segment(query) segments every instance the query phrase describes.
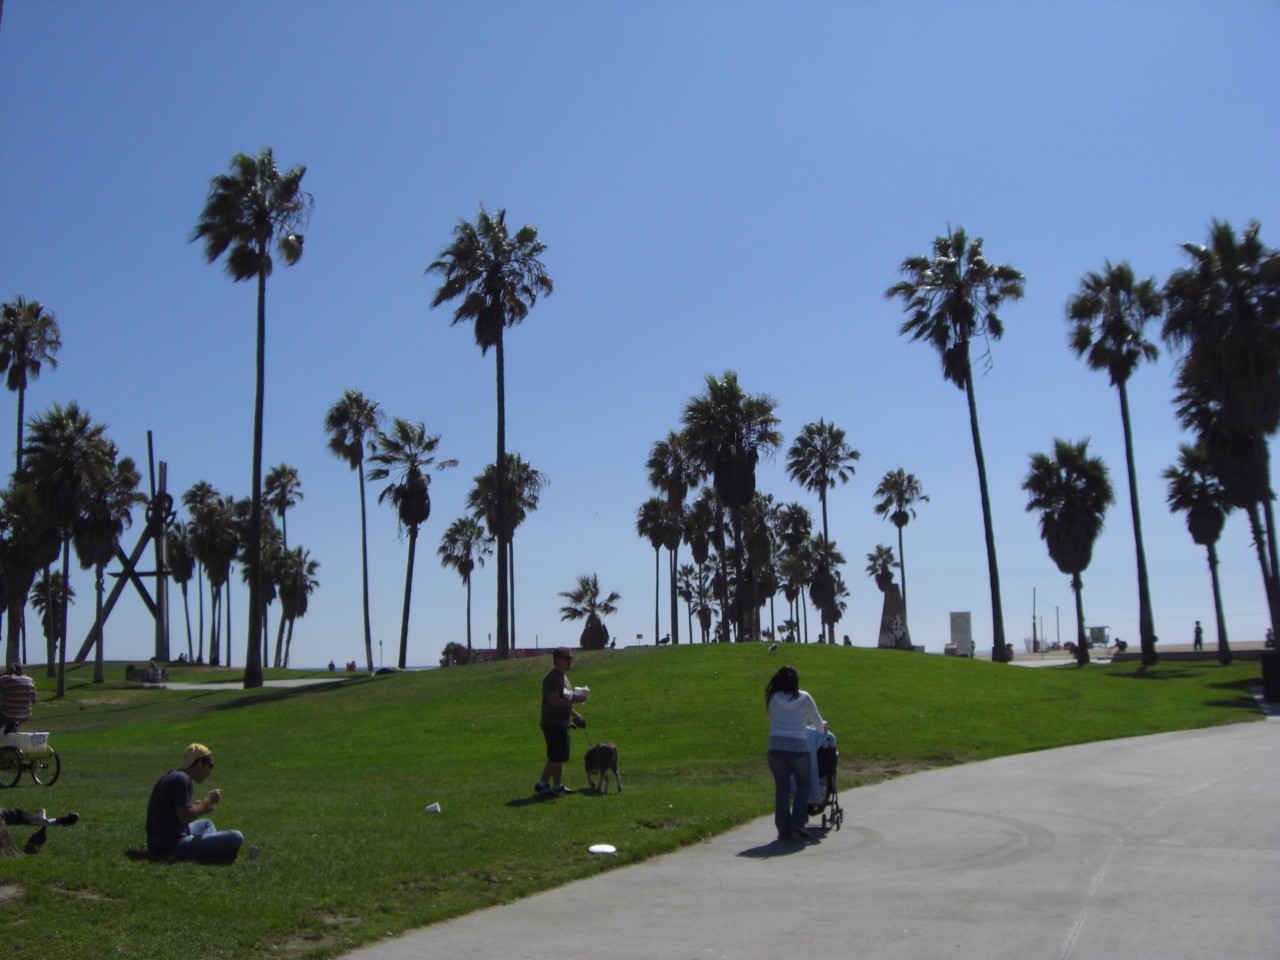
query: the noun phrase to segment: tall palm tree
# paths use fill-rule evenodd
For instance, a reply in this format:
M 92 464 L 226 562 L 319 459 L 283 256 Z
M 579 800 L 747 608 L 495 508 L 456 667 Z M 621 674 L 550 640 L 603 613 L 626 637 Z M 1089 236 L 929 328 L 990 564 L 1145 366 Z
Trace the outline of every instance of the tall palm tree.
M 642 504 L 637 513 L 636 530 L 639 536 L 648 540 L 655 553 L 654 629 L 654 643 L 657 644 L 660 634 L 659 618 L 660 596 L 660 551 L 667 539 L 667 532 L 669 524 L 666 501 L 658 497 L 651 497 Z
M 396 477 L 379 495 L 378 502 L 389 501 L 396 509 L 401 528 L 408 531 L 409 540 L 398 665 L 401 670 L 406 669 L 409 620 L 416 541 L 420 525 L 429 518 L 431 506 L 429 491 L 430 478 L 425 469 L 435 463 L 437 471 L 457 466 L 457 460 L 444 460 L 436 464 L 434 455 L 440 440 L 440 435 L 427 435 L 423 422 L 413 423 L 401 418 L 394 418 L 390 433 L 379 433 L 376 443 L 377 451 L 369 458 L 373 468 L 368 471 L 367 478 L 375 482 Z
M 966 395 L 980 490 L 988 564 L 993 620 L 993 660 L 1006 663 L 1010 657 L 1005 637 L 991 505 L 974 388 L 971 351 L 974 340 L 999 340 L 1004 330 L 997 312 L 1004 302 L 1021 299 L 1024 291 L 1024 276 L 1008 264 L 993 265 L 984 258 L 982 238 L 970 238 L 959 226 L 934 240 L 933 257 L 917 256 L 904 259 L 900 269 L 905 279 L 887 289 L 886 298 L 900 298 L 909 317 L 898 331 L 914 340 L 925 340 L 933 346 L 941 359 L 944 379 L 956 385 Z
M 1213 593 L 1218 635 L 1218 661 L 1224 665 L 1231 663 L 1232 656 L 1229 645 L 1219 579 L 1219 565 L 1216 547 L 1232 504 L 1212 471 L 1207 453 L 1202 447 L 1184 444 L 1180 448 L 1178 465 L 1167 467 L 1163 474 L 1168 483 L 1167 501 L 1172 511 L 1184 513 L 1189 533 L 1195 543 L 1206 548 Z
M 88 505 L 95 489 L 100 489 L 114 465 L 115 448 L 105 436 L 105 425 L 93 423 L 89 415 L 71 401 L 65 408 L 55 403 L 49 412 L 31 420 L 24 453 L 25 469 L 29 472 L 36 494 L 52 525 L 58 531 L 61 544 L 63 583 L 69 583 L 69 565 L 72 537 L 75 525 Z M 58 641 L 57 698 L 65 696 L 66 612 L 64 607 L 60 617 L 61 630 Z
M 384 416 L 377 403 L 355 390 L 347 390 L 325 415 L 325 430 L 329 434 L 328 449 L 338 458 L 344 460 L 357 475 L 359 491 L 361 530 L 362 592 L 364 627 L 367 667 L 371 674 L 373 670 L 369 591 L 367 523 L 365 485 L 363 466 L 366 450 L 374 452 L 374 438 L 380 432 Z
M 602 599 L 597 574 L 579 575 L 575 589 L 559 593 L 569 602 L 561 609 L 561 621 L 586 620 L 580 639 L 580 646 L 584 649 L 603 649 L 609 642 L 609 633 L 603 621 L 604 617 L 614 614 L 617 610 L 616 603 L 621 597 L 615 590 Z
M 96 597 L 94 632 L 96 641 L 93 683 L 105 683 L 103 642 L 104 620 L 103 601 L 106 565 L 116 556 L 121 535 L 131 523 L 133 506 L 146 502 L 146 497 L 137 489 L 141 476 L 131 457 L 118 458 L 115 444 L 105 440 L 106 469 L 94 475 L 80 514 L 73 523 L 72 540 L 81 569 L 94 568 Z
M 224 587 L 229 592 L 232 565 L 241 544 L 233 514 L 235 502 L 230 496 L 222 496 L 206 484 L 198 491 L 200 498 L 195 503 L 191 516 L 192 548 L 197 560 L 204 570 L 210 593 L 210 615 L 208 657 L 209 665 L 221 664 L 221 624 L 224 605 Z M 203 662 L 203 627 L 197 649 L 197 662 Z
M 514 533 L 538 506 L 543 488 L 549 484 L 549 477 L 535 469 L 518 454 L 508 453 L 506 457 L 505 484 L 506 494 L 505 503 L 500 504 L 498 496 L 498 472 L 493 464 L 487 466 L 482 474 L 474 479 L 474 485 L 467 498 L 466 505 L 476 519 L 483 521 L 496 540 L 507 542 L 507 563 L 505 569 L 499 564 L 499 577 L 506 577 L 509 615 L 509 642 L 512 649 L 516 646 L 516 630 Z M 506 529 L 505 538 L 500 534 L 499 529 Z
M 1080 666 L 1089 662 L 1083 607 L 1081 574 L 1089 565 L 1096 539 L 1102 528 L 1106 509 L 1115 499 L 1106 466 L 1101 459 L 1088 456 L 1088 439 L 1075 443 L 1059 438 L 1055 442 L 1053 456 L 1041 453 L 1031 455 L 1029 472 L 1022 485 L 1029 495 L 1026 510 L 1040 512 L 1041 533 L 1051 558 L 1062 572 L 1070 576 L 1076 603 L 1077 625 L 1076 658 Z
M 922 486 L 914 474 L 907 473 L 901 468 L 885 473 L 873 495 L 877 500 L 874 510 L 877 515 L 888 518 L 898 530 L 898 565 L 901 569 L 903 608 L 907 610 L 907 579 L 905 570 L 904 529 L 908 522 L 916 517 L 915 504 L 929 501 L 929 497 L 923 493 Z
M 197 563 L 191 544 L 191 532 L 189 523 L 180 521 L 171 527 L 166 536 L 166 560 L 169 573 L 182 592 L 187 638 L 187 655 L 190 662 L 195 662 L 195 654 L 189 606 L 189 583 L 195 574 Z
M 28 595 L 38 574 L 57 558 L 60 545 L 58 537 L 29 480 L 13 480 L 0 494 L 0 578 L 3 587 L 5 612 L 8 616 L 4 663 L 28 662 L 25 649 L 24 612 Z M 45 662 L 53 664 L 51 655 Z
M 750 395 L 741 389 L 735 371 L 729 370 L 722 377 L 706 376 L 704 393 L 686 402 L 682 420 L 690 452 L 711 478 L 717 498 L 730 514 L 735 544 L 735 579 L 737 587 L 739 639 L 758 640 L 758 613 L 753 585 L 748 582 L 742 533 L 743 510 L 756 494 L 756 467 L 761 456 L 770 456 L 781 445 L 781 435 L 776 429 L 778 420 L 774 414 L 776 403 L 768 394 Z
M 456 520 L 446 529 L 437 552 L 441 559 L 442 566 L 454 569 L 462 579 L 466 590 L 467 654 L 472 650 L 471 596 L 471 576 L 476 566 L 483 566 L 484 558 L 493 554 L 492 539 L 481 523 L 470 517 L 463 517 Z
M 282 543 L 284 550 L 288 551 L 286 513 L 304 498 L 297 469 L 286 464 L 282 463 L 269 470 L 265 478 L 263 487 L 264 505 L 280 518 Z
M 701 466 L 691 454 L 683 434 L 669 430 L 665 438 L 654 443 L 646 464 L 650 485 L 665 495 L 669 508 L 670 516 L 682 521 L 685 513 L 684 502 L 691 488 L 702 482 L 704 475 Z M 673 645 L 679 642 L 676 578 L 678 566 L 678 549 L 682 532 L 678 523 L 674 529 L 669 528 L 666 545 L 669 550 L 669 566 L 671 609 L 671 637 Z
M 461 297 L 462 301 L 454 312 L 451 324 L 472 322 L 476 344 L 485 355 L 491 347 L 495 352 L 497 403 L 496 471 L 495 478 L 497 522 L 488 525 L 497 538 L 497 563 L 500 570 L 508 570 L 509 526 L 505 514 L 507 507 L 507 472 L 505 405 L 504 330 L 523 321 L 539 296 L 551 294 L 554 285 L 539 257 L 545 252 L 545 244 L 539 241 L 537 228 L 526 224 L 512 235 L 507 228 L 504 209 L 492 215 L 482 205 L 475 224 L 462 219 L 454 229 L 454 239 L 426 269 L 441 274 L 444 280 L 432 299 L 432 308 Z M 507 578 L 497 577 L 497 656 L 504 660 L 509 654 Z
M 288 632 L 283 661 L 284 666 L 288 668 L 294 624 L 307 612 L 310 597 L 320 585 L 316 576 L 319 566 L 319 562 L 311 558 L 309 551 L 299 547 L 283 552 L 278 566 L 277 577 L 277 587 L 281 605 L 282 623 L 288 623 Z
M 0 307 L 0 372 L 6 373 L 6 387 L 18 395 L 15 472 L 21 472 L 22 462 L 25 392 L 30 380 L 38 378 L 45 363 L 53 368 L 57 367 L 56 355 L 61 346 L 60 333 L 56 318 L 37 300 L 28 301 L 19 295 L 15 300 Z
M 1151 596 L 1142 533 L 1127 384 L 1140 362 L 1157 360 L 1159 353 L 1157 346 L 1145 338 L 1145 326 L 1162 314 L 1163 302 L 1153 277 L 1138 282 L 1128 262 L 1113 264 L 1108 260 L 1102 273 L 1090 272 L 1081 279 L 1079 292 L 1067 302 L 1067 321 L 1072 325 L 1070 343 L 1077 356 L 1086 358 L 1090 370 L 1105 370 L 1118 391 L 1128 473 L 1129 495 L 1137 562 L 1139 605 L 1139 625 L 1142 663 L 1153 666 L 1158 660 Z
M 817 422 L 805 424 L 787 454 L 787 471 L 789 476 L 804 488 L 819 495 L 822 516 L 823 562 L 828 562 L 825 546 L 830 543 L 828 522 L 827 491 L 837 485 L 846 483 L 856 474 L 852 463 L 860 458 L 860 453 L 845 441 L 845 431 L 821 419 Z M 827 623 L 827 643 L 834 644 L 835 623 Z
M 264 148 L 256 157 L 237 152 L 230 161 L 230 173 L 213 176 L 205 206 L 189 239 L 202 241 L 209 264 L 226 254 L 225 267 L 233 281 L 257 280 L 256 366 L 251 485 L 248 537 L 250 543 L 249 620 L 244 687 L 262 687 L 261 604 L 258 594 L 261 589 L 262 479 L 266 322 L 265 305 L 266 281 L 273 268 L 271 249 L 274 244 L 287 266 L 296 264 L 303 253 L 303 234 L 312 206 L 312 197 L 299 186 L 307 169 L 303 165 L 281 173 L 270 148 Z
M 1241 236 L 1227 223 L 1214 220 L 1207 245 L 1183 244 L 1192 264 L 1172 274 L 1164 287 L 1166 313 L 1163 334 L 1166 340 L 1185 348 L 1177 376 L 1179 416 L 1205 449 L 1212 470 L 1232 504 L 1248 512 L 1271 613 L 1272 629 L 1280 632 L 1280 570 L 1268 441 L 1280 426 L 1280 253 L 1262 243 L 1257 222 L 1251 222 Z

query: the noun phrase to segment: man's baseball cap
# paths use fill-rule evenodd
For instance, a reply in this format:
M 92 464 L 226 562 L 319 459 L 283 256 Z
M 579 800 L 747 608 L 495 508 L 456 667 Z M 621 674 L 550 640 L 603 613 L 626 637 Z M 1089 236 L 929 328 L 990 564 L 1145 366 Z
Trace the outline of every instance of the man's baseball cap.
M 183 770 L 188 769 L 201 759 L 212 756 L 211 750 L 203 744 L 197 743 L 192 743 L 186 748 L 182 762 L 178 769 Z

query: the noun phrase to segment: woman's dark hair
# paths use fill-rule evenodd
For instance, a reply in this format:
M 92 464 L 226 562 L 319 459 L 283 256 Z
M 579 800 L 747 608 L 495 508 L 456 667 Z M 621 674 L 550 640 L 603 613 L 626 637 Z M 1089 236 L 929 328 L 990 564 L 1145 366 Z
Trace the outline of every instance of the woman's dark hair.
M 776 693 L 786 693 L 793 699 L 798 696 L 799 688 L 798 674 L 794 667 L 788 666 L 782 666 L 775 674 L 766 686 L 765 695 L 766 709 L 771 697 Z

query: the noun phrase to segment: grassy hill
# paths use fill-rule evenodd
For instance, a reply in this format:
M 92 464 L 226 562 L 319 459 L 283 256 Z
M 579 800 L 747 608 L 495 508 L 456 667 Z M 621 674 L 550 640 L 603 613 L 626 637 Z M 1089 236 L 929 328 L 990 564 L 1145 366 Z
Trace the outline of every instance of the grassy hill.
M 0 791 L 0 805 L 82 813 L 80 826 L 51 829 L 41 855 L 0 861 L 0 905 L 12 957 L 77 960 L 89 955 L 172 960 L 174 930 L 197 939 L 184 955 L 195 957 L 326 957 L 384 937 L 677 848 L 771 811 L 772 787 L 764 763 L 764 685 L 778 665 L 792 663 L 840 741 L 840 789 L 913 770 L 1086 741 L 1257 719 L 1247 688 L 1259 682 L 1256 662 L 1221 668 L 1213 662 L 1031 670 L 968 660 L 859 649 L 791 645 L 772 655 L 763 645 L 700 646 L 577 653 L 572 680 L 591 687 L 587 731 L 576 732 L 567 783 L 586 788 L 580 760 L 590 740 L 610 739 L 619 745 L 624 793 L 534 800 L 530 791 L 545 758 L 537 722 L 539 681 L 550 661 L 539 659 L 372 678 L 361 676 L 303 690 L 183 690 L 182 682 L 236 676 L 208 668 L 174 668 L 169 690 L 137 690 L 115 665 L 105 685 L 92 685 L 89 665 L 69 674 L 67 698 L 51 700 L 52 681 L 43 681 L 33 729 L 47 729 L 64 762 L 61 780 L 48 789 L 24 776 L 17 787 Z M 242 830 L 262 856 L 226 867 L 150 863 L 142 854 L 145 803 L 151 785 L 192 740 L 206 743 L 216 752 L 217 768 L 205 787 L 223 788 L 215 823 Z M 617 857 L 592 857 L 586 847 L 599 841 L 616 845 Z M 843 796 L 847 820 L 857 823 L 857 795 Z M 442 804 L 441 815 L 423 812 L 431 801 Z

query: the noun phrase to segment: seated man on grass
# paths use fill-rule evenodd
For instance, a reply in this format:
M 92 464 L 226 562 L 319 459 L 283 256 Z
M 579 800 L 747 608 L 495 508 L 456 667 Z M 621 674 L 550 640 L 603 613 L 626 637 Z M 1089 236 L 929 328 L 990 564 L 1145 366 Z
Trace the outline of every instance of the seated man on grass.
M 234 861 L 243 842 L 242 833 L 234 830 L 218 831 L 206 815 L 221 801 L 221 790 L 214 789 L 198 800 L 193 800 L 193 784 L 203 783 L 211 774 L 214 764 L 212 752 L 204 744 L 193 743 L 186 749 L 181 766 L 162 775 L 153 787 L 148 804 L 146 824 L 148 851 L 152 857 L 163 858 L 173 862 L 180 860 L 198 860 L 230 863 Z

